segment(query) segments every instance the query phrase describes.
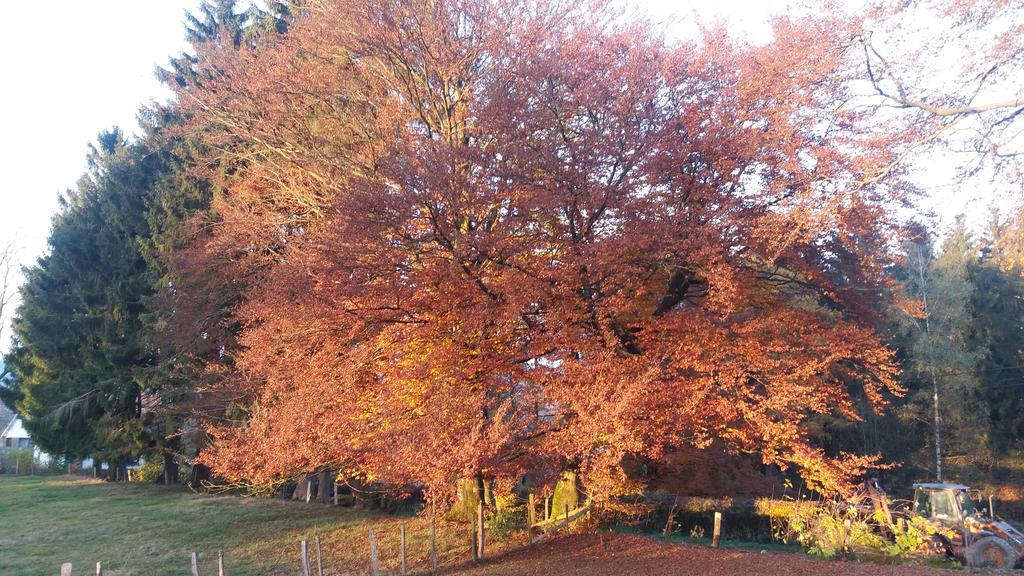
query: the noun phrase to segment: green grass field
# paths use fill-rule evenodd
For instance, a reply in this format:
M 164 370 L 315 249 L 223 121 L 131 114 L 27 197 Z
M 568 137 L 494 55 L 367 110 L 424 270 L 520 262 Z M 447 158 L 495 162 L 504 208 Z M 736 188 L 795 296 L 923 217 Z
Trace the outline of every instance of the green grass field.
M 400 524 L 407 525 L 410 569 L 423 570 L 429 566 L 429 524 L 427 519 L 379 515 L 352 509 L 258 498 L 198 495 L 181 488 L 120 484 L 70 478 L 36 477 L 0 477 L 0 576 L 55 576 L 63 562 L 73 562 L 75 575 L 93 575 L 97 561 L 102 561 L 107 576 L 183 576 L 189 573 L 191 551 L 199 552 L 202 576 L 216 575 L 216 551 L 223 549 L 227 576 L 293 575 L 300 574 L 299 549 L 301 540 L 321 536 L 325 574 L 367 574 L 369 565 L 368 531 L 372 527 L 378 536 L 382 564 L 386 572 L 397 572 Z M 468 529 L 465 525 L 438 523 L 438 553 L 442 564 L 459 563 L 468 556 Z M 315 571 L 315 551 L 310 554 Z
M 368 531 L 372 527 L 378 536 L 383 574 L 398 575 L 400 525 L 408 527 L 409 573 L 429 573 L 429 520 L 421 518 L 387 516 L 351 509 L 267 499 L 193 494 L 185 489 L 62 478 L 0 476 L 0 576 L 57 576 L 62 562 L 74 563 L 74 576 L 92 576 L 97 561 L 103 561 L 105 576 L 188 576 L 192 550 L 200 553 L 201 576 L 216 576 L 216 550 L 224 549 L 226 576 L 300 575 L 299 542 L 319 534 L 323 544 L 324 573 L 328 576 L 369 575 Z M 867 563 L 827 562 L 758 545 L 759 550 L 724 543 L 722 550 L 710 550 L 705 543 L 679 543 L 676 538 L 661 539 L 618 533 L 584 534 L 555 539 L 530 548 L 517 536 L 504 543 L 490 543 L 487 562 L 468 563 L 468 525 L 439 522 L 437 526 L 439 561 L 449 576 L 664 576 L 669 574 L 762 575 L 938 576 L 952 572 L 921 566 L 885 566 Z M 315 551 L 310 558 L 315 572 Z

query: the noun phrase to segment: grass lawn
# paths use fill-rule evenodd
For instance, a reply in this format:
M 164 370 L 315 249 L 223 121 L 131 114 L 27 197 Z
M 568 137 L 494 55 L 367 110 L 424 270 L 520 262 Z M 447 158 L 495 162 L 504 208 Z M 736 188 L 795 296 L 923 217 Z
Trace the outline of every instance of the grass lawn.
M 719 544 L 720 549 L 727 550 L 744 550 L 787 553 L 798 553 L 803 552 L 798 544 L 791 543 L 787 544 L 780 542 L 759 542 L 743 540 L 735 540 L 722 538 Z M 703 547 L 711 547 L 713 539 L 704 537 L 692 537 L 676 534 L 668 536 L 643 534 L 656 539 L 674 543 L 690 544 Z M 627 535 L 630 532 L 624 531 Z
M 0 477 L 0 576 L 57 576 L 61 563 L 72 562 L 75 576 L 93 575 L 96 562 L 102 560 L 106 576 L 187 576 L 191 551 L 198 551 L 202 576 L 216 576 L 216 551 L 224 550 L 226 576 L 300 575 L 299 549 L 302 538 L 310 540 L 312 566 L 315 573 L 316 560 L 313 535 L 321 536 L 325 575 L 369 575 L 369 529 L 377 533 L 384 575 L 399 574 L 399 526 L 407 526 L 410 573 L 429 573 L 429 520 L 422 518 L 388 516 L 352 509 L 268 499 L 194 494 L 182 488 L 118 484 L 72 478 Z M 867 563 L 826 562 L 791 553 L 789 548 L 759 544 L 723 542 L 723 550 L 710 550 L 704 542 L 680 543 L 680 538 L 655 538 L 619 533 L 588 534 L 557 538 L 537 547 L 525 547 L 521 534 L 505 542 L 488 544 L 489 560 L 478 564 L 468 563 L 469 527 L 464 524 L 439 522 L 437 526 L 439 560 L 447 576 L 678 576 L 694 574 L 705 576 L 883 576 L 943 576 L 952 572 L 921 566 L 885 566 Z
M 429 567 L 429 521 L 421 518 L 387 516 L 351 509 L 260 498 L 198 495 L 183 488 L 111 483 L 73 478 L 0 476 L 0 576 L 56 576 L 62 562 L 72 562 L 75 575 L 94 575 L 96 561 L 103 561 L 105 576 L 183 576 L 189 573 L 190 552 L 199 552 L 202 576 L 216 575 L 216 551 L 224 550 L 226 576 L 290 575 L 300 574 L 299 551 L 301 539 L 309 539 L 314 573 L 315 563 L 314 535 L 321 536 L 325 574 L 368 574 L 369 562 L 368 530 L 373 527 L 378 537 L 382 567 L 389 573 L 398 572 L 400 524 L 407 525 L 410 569 L 423 570 Z M 469 529 L 466 525 L 438 522 L 438 558 L 443 565 L 467 561 Z

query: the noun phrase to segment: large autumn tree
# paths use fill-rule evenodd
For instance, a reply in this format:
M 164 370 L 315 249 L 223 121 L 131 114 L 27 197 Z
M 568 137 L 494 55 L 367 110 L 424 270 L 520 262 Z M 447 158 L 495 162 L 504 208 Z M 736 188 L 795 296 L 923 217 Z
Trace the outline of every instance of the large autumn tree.
M 237 370 L 219 380 L 232 420 L 208 423 L 215 444 L 205 459 L 228 479 L 267 482 L 326 466 L 393 482 L 423 481 L 439 494 L 460 475 L 509 480 L 528 470 L 550 479 L 572 467 L 599 497 L 630 487 L 621 465 L 625 457 L 658 458 L 668 446 L 721 444 L 784 467 L 795 467 L 820 490 L 839 490 L 874 458 L 828 453 L 810 442 L 801 423 L 812 413 L 833 413 L 855 418 L 849 392 L 854 387 L 877 409 L 898 389 L 893 357 L 867 325 L 895 228 L 887 214 L 906 194 L 896 162 L 910 143 L 876 132 L 868 111 L 844 108 L 860 54 L 844 25 L 830 20 L 779 20 L 773 44 L 751 47 L 712 30 L 699 42 L 674 45 L 605 6 L 468 0 L 370 3 L 331 1 L 310 3 L 287 34 L 232 51 L 217 45 L 202 45 L 193 65 L 208 81 L 179 87 L 178 100 L 192 136 L 203 138 L 225 192 L 213 199 L 214 216 L 196 221 L 194 241 L 177 262 L 183 273 L 216 270 L 227 285 L 247 279 L 228 321 L 240 323 Z

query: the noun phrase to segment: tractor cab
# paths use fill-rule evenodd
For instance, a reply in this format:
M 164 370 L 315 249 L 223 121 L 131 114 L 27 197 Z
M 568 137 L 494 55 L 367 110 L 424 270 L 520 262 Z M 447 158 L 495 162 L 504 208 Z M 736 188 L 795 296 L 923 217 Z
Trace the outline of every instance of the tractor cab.
M 971 567 L 990 566 L 1003 569 L 1012 569 L 1018 566 L 1024 553 L 1024 535 L 1005 521 L 990 516 L 991 511 L 975 507 L 970 488 L 964 485 L 939 483 L 915 483 L 914 511 L 917 515 L 926 518 L 948 530 L 947 536 L 935 535 L 937 544 L 941 545 L 947 555 L 961 560 Z
M 974 515 L 976 510 L 970 495 L 969 487 L 957 484 L 935 483 L 918 483 L 913 485 L 915 490 L 914 503 L 914 510 L 919 515 L 945 525 L 959 525 L 966 519 Z

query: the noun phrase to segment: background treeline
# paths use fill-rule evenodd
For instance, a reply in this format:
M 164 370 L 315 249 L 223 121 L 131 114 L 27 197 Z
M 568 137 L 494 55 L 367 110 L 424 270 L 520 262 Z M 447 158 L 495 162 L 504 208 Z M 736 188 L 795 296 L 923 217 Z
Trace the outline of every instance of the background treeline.
M 893 347 L 898 351 L 905 394 L 881 415 L 864 410 L 861 423 L 822 418 L 809 424 L 826 445 L 858 452 L 880 452 L 900 467 L 879 473 L 897 486 L 937 477 L 935 443 L 939 437 L 945 480 L 979 484 L 992 483 L 1018 484 L 1021 480 L 1022 451 L 1021 403 L 1024 398 L 1024 285 L 1019 268 L 1006 266 L 1008 252 L 1015 241 L 1005 219 L 993 212 L 984 231 L 971 232 L 960 218 L 949 230 L 929 230 L 921 226 L 902 246 L 899 263 L 887 271 L 892 281 L 891 307 L 885 310 L 877 329 L 888 336 Z M 935 395 L 938 394 L 939 432 L 935 433 Z
M 795 193 L 804 180 L 796 160 L 765 175 L 785 182 L 741 198 L 715 138 L 752 165 L 769 166 L 762 137 L 782 141 L 766 127 L 793 120 L 772 107 L 741 116 L 747 83 L 724 76 L 708 83 L 727 95 L 676 96 L 663 77 L 627 77 L 630 87 L 652 83 L 651 117 L 637 122 L 644 137 L 600 158 L 565 161 L 617 174 L 606 157 L 636 152 L 647 138 L 703 139 L 672 169 L 638 157 L 649 180 L 619 178 L 625 200 L 607 212 L 651 229 L 607 248 L 626 220 L 597 225 L 606 208 L 577 207 L 593 196 L 573 197 L 567 222 L 542 216 L 561 208 L 559 197 L 508 208 L 545 185 L 559 193 L 586 178 L 540 161 L 584 152 L 539 139 L 481 161 L 490 146 L 474 129 L 509 135 L 547 121 L 543 106 L 506 127 L 493 92 L 478 111 L 461 113 L 459 101 L 414 109 L 418 129 L 376 149 L 391 120 L 418 103 L 404 91 L 443 87 L 444 99 L 468 85 L 415 69 L 426 57 L 421 45 L 452 47 L 443 10 L 429 11 L 427 31 L 414 42 L 386 29 L 357 47 L 326 35 L 331 11 L 293 1 L 240 11 L 232 0 L 218 0 L 189 21 L 194 50 L 160 72 L 178 99 L 144 110 L 136 138 L 115 129 L 102 133 L 88 153 L 88 172 L 62 198 L 45 255 L 25 270 L 1 399 L 23 416 L 37 446 L 70 460 L 90 457 L 110 464 L 112 479 L 138 458 L 163 463 L 162 482 L 222 480 L 269 492 L 298 475 L 308 491 L 310 475 L 358 477 L 368 483 L 388 475 L 435 484 L 470 477 L 483 494 L 492 480 L 522 477 L 523 470 L 552 469 L 536 482 L 554 482 L 569 468 L 612 493 L 648 481 L 700 496 L 765 491 L 807 469 L 813 487 L 832 490 L 876 461 L 848 456 L 880 454 L 875 471 L 896 489 L 935 476 L 975 483 L 1010 484 L 1024 480 L 1024 281 L 1016 256 L 1024 251 L 1017 221 L 993 213 L 985 230 L 930 230 L 919 224 L 895 226 L 875 211 L 885 204 L 828 202 Z M 673 392 L 672 378 L 693 379 L 718 394 L 707 422 L 669 406 L 654 417 L 615 414 L 618 430 L 605 430 L 600 407 L 586 414 L 588 395 L 608 394 L 607 406 L 626 395 L 587 378 L 590 366 L 605 380 L 634 378 L 663 398 L 696 397 L 694 390 Z M 408 222 L 425 217 L 388 191 L 429 189 L 438 173 L 471 181 L 482 171 L 512 186 L 545 175 L 512 197 L 423 200 L 448 237 L 422 235 Z M 617 36 L 589 29 L 590 20 L 565 10 L 591 42 L 559 56 L 581 66 L 617 65 L 616 74 L 643 69 Z M 571 125 L 596 148 L 632 118 L 631 99 L 609 90 Z M 339 389 L 339 398 L 393 379 L 410 392 L 333 406 L 331 371 L 306 372 L 331 361 L 373 374 Z M 704 105 L 738 115 L 717 134 L 672 132 L 676 107 Z M 382 456 L 371 441 L 334 451 L 361 422 L 384 438 L 410 438 L 410 445 Z M 483 421 L 446 446 L 423 443 L 421 434 L 475 417 Z M 461 393 L 480 396 L 480 405 L 436 408 L 440 422 L 407 419 Z M 290 347 L 285 326 L 292 331 L 346 332 L 335 350 L 326 339 Z M 372 307 L 354 300 L 384 283 L 403 284 L 397 304 L 382 298 Z M 645 279 L 614 295 L 586 272 L 604 266 L 610 278 Z M 535 84 L 555 92 L 558 57 L 544 61 L 546 45 L 528 63 L 551 66 Z M 821 164 L 840 154 L 796 127 L 811 144 L 778 154 L 821 153 Z M 495 54 L 503 45 L 464 22 L 453 29 Z M 671 365 L 685 353 L 697 358 L 679 371 L 640 376 L 636 367 Z M 589 229 L 563 246 L 550 240 L 579 216 Z M 391 218 L 405 220 L 372 249 L 362 244 Z M 651 190 L 665 194 L 665 223 L 654 227 Z M 545 385 L 558 390 L 572 410 L 561 413 L 542 397 Z M 326 391 L 268 384 L 303 377 L 318 379 Z M 516 250 L 531 233 L 546 239 L 505 260 L 486 251 Z M 399 361 L 362 356 L 369 345 L 402 352 Z M 541 279 L 527 294 L 513 295 L 517 273 Z M 304 424 L 292 431 L 262 417 L 274 411 Z M 479 240 L 506 219 L 519 227 L 502 238 Z M 543 276 L 572 258 L 583 262 L 559 279 Z M 771 407 L 731 415 L 738 398 Z M 331 187 L 349 187 L 363 196 L 329 199 Z M 311 38 L 337 43 L 338 54 L 319 53 Z M 429 450 L 468 452 L 467 460 L 435 458 Z M 481 309 L 525 334 L 482 322 Z M 622 478 L 599 467 L 621 455 Z M 459 388 L 484 373 L 497 384 Z M 416 396 L 431 382 L 444 383 L 436 396 Z M 468 279 L 459 293 L 446 282 L 464 272 Z M 310 396 L 306 405 L 279 402 L 289 394 Z M 363 257 L 393 271 L 360 270 Z M 359 409 L 393 415 L 367 423 Z M 796 224 L 808 237 L 779 241 Z M 286 145 L 263 140 L 279 133 L 295 138 Z M 861 168 L 836 161 L 836 175 Z M 399 471 L 396 459 L 425 460 Z M 522 344 L 528 355 L 501 361 Z M 212 475 L 206 464 L 223 464 L 224 475 Z M 327 68 L 341 70 L 338 78 L 316 75 Z M 507 84 L 524 75 L 511 64 Z M 480 91 L 503 85 L 487 76 Z M 458 305 L 474 312 L 455 321 Z M 430 318 L 424 309 L 452 306 Z M 203 457 L 219 439 L 216 458 Z M 902 372 L 894 386 L 893 357 Z M 574 328 L 552 333 L 556 321 Z M 331 410 L 352 415 L 332 421 Z M 690 252 L 673 254 L 671 241 Z

